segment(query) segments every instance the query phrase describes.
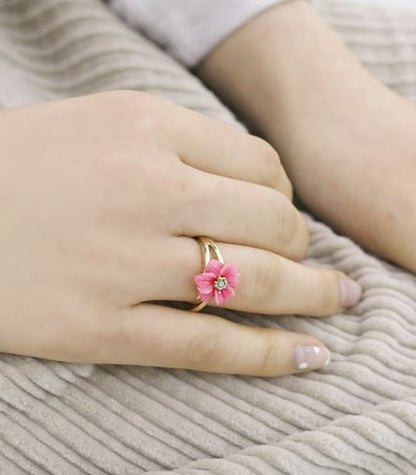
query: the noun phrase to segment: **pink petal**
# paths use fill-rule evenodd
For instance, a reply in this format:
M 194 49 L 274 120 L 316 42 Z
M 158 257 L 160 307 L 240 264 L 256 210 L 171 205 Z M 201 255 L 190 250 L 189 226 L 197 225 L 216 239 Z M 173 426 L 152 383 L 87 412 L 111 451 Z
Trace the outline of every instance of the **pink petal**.
M 198 291 L 204 293 L 210 293 L 213 291 L 215 282 L 217 278 L 215 274 L 211 273 L 203 273 L 201 274 L 200 274 L 194 278 L 194 282 L 196 283 Z
M 239 283 L 239 276 L 240 274 L 238 273 L 236 265 L 230 262 L 227 262 L 223 267 L 221 271 L 221 276 L 225 277 L 230 286 L 234 287 L 238 285 Z
M 197 285 L 201 283 L 215 283 L 216 279 L 217 279 L 217 275 L 211 272 L 204 272 L 194 277 L 194 281 Z
M 199 297 L 201 301 L 205 302 L 209 302 L 214 295 L 214 292 L 210 292 L 212 293 L 199 293 Z
M 228 278 L 230 279 L 226 281 L 229 283 L 229 286 L 234 288 L 235 287 L 240 284 L 240 275 L 238 272 L 237 274 L 230 277 Z
M 224 299 L 224 301 L 229 299 L 230 298 L 235 296 L 235 291 L 232 287 L 228 287 L 223 290 L 222 291 L 222 295 Z
M 221 270 L 221 276 L 222 276 L 228 279 L 232 274 L 234 269 L 236 266 L 233 264 L 229 262 L 228 262 L 224 264 Z
M 216 288 L 214 291 L 215 301 L 217 305 L 221 305 L 223 304 L 225 300 L 222 294 L 222 292 L 219 292 Z
M 214 287 L 212 286 L 198 286 L 197 289 L 199 293 L 200 294 L 204 294 L 213 295 L 214 289 Z
M 232 287 L 228 287 L 226 288 L 220 292 L 216 289 L 214 291 L 215 301 L 217 305 L 221 305 L 227 300 L 235 295 L 235 291 Z
M 223 264 L 217 260 L 215 259 L 211 259 L 206 267 L 205 272 L 208 273 L 215 273 L 215 274 L 217 277 L 220 273 L 223 266 Z
M 208 284 L 204 284 L 197 287 L 197 289 L 199 293 L 208 294 L 213 294 L 214 288 L 214 286 Z

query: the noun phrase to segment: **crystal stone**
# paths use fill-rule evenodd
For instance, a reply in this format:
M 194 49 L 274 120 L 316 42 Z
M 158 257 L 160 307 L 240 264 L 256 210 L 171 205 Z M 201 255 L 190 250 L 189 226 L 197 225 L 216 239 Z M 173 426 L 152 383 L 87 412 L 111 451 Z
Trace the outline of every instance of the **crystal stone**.
M 215 283 L 215 288 L 218 290 L 223 290 L 227 287 L 228 283 L 226 278 L 224 277 L 218 277 L 218 278 Z

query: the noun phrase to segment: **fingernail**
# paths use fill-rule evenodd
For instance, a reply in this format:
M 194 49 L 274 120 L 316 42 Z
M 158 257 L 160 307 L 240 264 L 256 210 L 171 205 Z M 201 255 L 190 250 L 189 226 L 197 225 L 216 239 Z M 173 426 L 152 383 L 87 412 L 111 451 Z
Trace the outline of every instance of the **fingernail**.
M 340 280 L 340 303 L 343 308 L 351 307 L 357 304 L 361 297 L 362 292 L 362 288 L 356 281 L 352 280 L 347 277 Z
M 295 364 L 297 369 L 304 370 L 308 370 L 317 369 L 327 365 L 330 360 L 330 354 L 329 350 L 325 347 L 315 346 L 301 346 L 295 349 Z

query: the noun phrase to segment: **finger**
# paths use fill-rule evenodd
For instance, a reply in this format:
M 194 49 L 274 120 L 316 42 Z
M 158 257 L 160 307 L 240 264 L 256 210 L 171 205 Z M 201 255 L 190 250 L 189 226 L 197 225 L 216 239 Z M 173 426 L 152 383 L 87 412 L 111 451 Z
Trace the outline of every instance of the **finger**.
M 94 351 L 90 358 L 94 362 L 118 364 L 134 364 L 150 366 L 179 368 L 213 372 L 265 376 L 276 376 L 320 368 L 329 361 L 329 352 L 320 341 L 310 336 L 266 328 L 251 327 L 238 324 L 213 315 L 193 313 L 159 305 L 141 304 L 101 323 L 100 338 L 96 345 L 92 345 Z
M 256 247 L 274 252 L 294 260 L 302 260 L 307 253 L 309 245 L 309 234 L 305 220 L 289 199 L 281 193 L 275 190 L 255 184 L 189 169 L 187 173 L 187 180 L 197 184 L 192 194 L 192 199 L 187 199 L 180 208 L 176 221 L 178 234 L 189 236 L 207 235 L 219 241 Z
M 175 108 L 175 116 L 173 122 L 173 133 L 170 139 L 176 152 L 183 162 L 195 168 L 214 174 L 254 183 L 272 188 L 283 193 L 292 201 L 293 195 L 292 186 L 285 172 L 278 155 L 274 148 L 264 140 L 258 137 L 250 135 L 227 123 L 213 119 L 185 108 Z
M 319 268 L 308 267 L 264 250 L 242 246 L 217 242 L 226 261 L 236 264 L 240 273 L 240 283 L 235 290 L 236 295 L 225 302 L 224 307 L 237 310 L 269 314 L 297 314 L 311 316 L 327 316 L 341 311 L 356 304 L 361 296 L 361 287 L 341 272 Z M 155 292 L 154 300 L 176 300 L 193 302 L 197 293 L 193 278 L 201 272 L 202 261 L 198 242 L 194 239 L 183 237 L 172 238 L 165 252 L 171 256 L 167 259 L 161 279 L 163 283 Z

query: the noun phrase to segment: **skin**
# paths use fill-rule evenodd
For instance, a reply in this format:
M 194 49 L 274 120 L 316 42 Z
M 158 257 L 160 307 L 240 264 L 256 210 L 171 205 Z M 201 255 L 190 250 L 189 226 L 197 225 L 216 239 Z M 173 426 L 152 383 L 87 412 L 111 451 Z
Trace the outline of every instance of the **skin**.
M 199 66 L 197 71 L 201 78 L 243 116 L 258 134 L 264 137 L 277 149 L 297 193 L 307 208 L 364 247 L 416 273 L 416 202 L 413 197 L 416 180 L 416 107 L 383 85 L 366 71 L 337 36 L 317 14 L 307 1 L 294 0 L 267 10 L 223 41 Z
M 343 310 L 341 284 L 346 276 L 336 271 L 308 268 L 298 262 L 308 250 L 308 235 L 304 221 L 291 202 L 292 190 L 275 150 L 263 140 L 163 100 L 138 92 L 117 91 L 3 111 L 0 115 L 0 154 L 3 166 L 0 181 L 0 351 L 63 361 L 165 366 L 215 372 L 269 376 L 299 372 L 294 362 L 294 350 L 301 345 L 325 346 L 320 341 L 306 335 L 240 325 L 208 313 L 191 313 L 151 302 L 165 300 L 195 301 L 194 276 L 201 272 L 201 255 L 195 235 L 209 235 L 215 239 L 227 260 L 235 263 L 242 274 L 236 297 L 226 303 L 230 309 L 276 314 L 293 313 L 322 316 Z

